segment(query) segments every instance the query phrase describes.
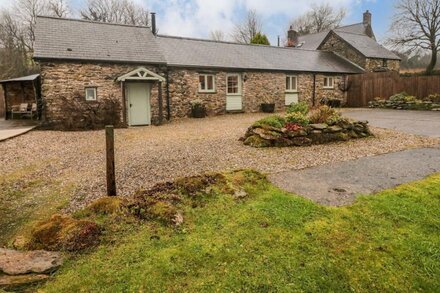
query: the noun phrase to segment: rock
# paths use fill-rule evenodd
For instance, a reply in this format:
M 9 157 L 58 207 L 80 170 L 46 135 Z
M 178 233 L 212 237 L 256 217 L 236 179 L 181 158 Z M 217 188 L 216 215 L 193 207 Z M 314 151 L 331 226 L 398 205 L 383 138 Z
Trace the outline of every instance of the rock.
M 2 275 L 0 277 L 0 289 L 9 290 L 19 290 L 31 285 L 47 280 L 49 277 L 48 275 L 40 274 L 28 274 L 26 275 L 16 275 L 18 276 Z
M 267 129 L 260 128 L 256 128 L 253 130 L 254 134 L 256 134 L 262 138 L 266 140 L 275 140 L 281 136 L 279 133 L 267 130 Z
M 247 193 L 244 190 L 240 189 L 241 190 L 236 190 L 233 195 L 234 198 L 237 199 L 241 199 L 247 197 Z
M 317 133 L 318 135 L 322 133 L 322 131 L 320 130 L 312 130 L 312 132 L 311 133 L 316 135 Z
M 272 145 L 271 141 L 266 140 L 257 135 L 253 135 L 249 137 L 244 141 L 245 146 L 246 145 L 248 145 L 254 147 L 260 148 L 264 147 L 268 147 Z
M 291 140 L 291 143 L 292 141 L 293 145 L 300 146 L 308 146 L 312 144 L 312 140 L 310 138 L 304 137 L 296 137 Z
M 285 147 L 292 146 L 293 144 L 291 140 L 287 138 L 282 137 L 280 138 L 275 141 L 274 142 L 274 146 L 277 147 Z
M 335 125 L 333 126 L 331 126 L 327 129 L 331 132 L 339 132 L 343 130 L 343 128 L 339 126 Z
M 52 272 L 56 270 L 62 265 L 63 261 L 61 254 L 58 252 L 50 252 L 42 250 L 32 251 L 27 251 L 23 252 L 9 249 L 0 248 L 0 271 L 6 274 L 11 275 L 18 275 L 32 273 L 48 273 Z
M 313 128 L 314 129 L 320 130 L 324 130 L 324 129 L 328 128 L 328 125 L 324 123 L 319 123 L 321 124 L 310 124 L 309 126 Z

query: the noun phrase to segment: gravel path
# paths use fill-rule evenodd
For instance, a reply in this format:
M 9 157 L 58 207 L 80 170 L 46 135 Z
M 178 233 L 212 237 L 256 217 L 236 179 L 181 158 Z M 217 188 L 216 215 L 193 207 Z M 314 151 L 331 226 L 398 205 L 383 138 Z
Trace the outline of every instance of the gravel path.
M 239 114 L 220 116 L 201 120 L 187 119 L 159 127 L 142 127 L 116 130 L 116 156 L 117 186 L 119 194 L 126 195 L 141 187 L 151 187 L 154 183 L 209 171 L 251 168 L 268 173 L 272 173 L 342 161 L 412 148 L 431 146 L 440 143 L 440 139 L 403 134 L 391 130 L 373 129 L 377 137 L 335 144 L 297 148 L 287 148 L 257 149 L 245 146 L 238 140 L 252 122 L 264 116 L 263 114 Z M 75 209 L 98 197 L 105 194 L 105 149 L 104 131 L 74 132 L 42 131 L 33 131 L 25 135 L 0 143 L 0 191 L 25 186 L 27 182 L 36 177 L 47 179 L 58 179 L 63 186 L 73 186 L 68 209 Z

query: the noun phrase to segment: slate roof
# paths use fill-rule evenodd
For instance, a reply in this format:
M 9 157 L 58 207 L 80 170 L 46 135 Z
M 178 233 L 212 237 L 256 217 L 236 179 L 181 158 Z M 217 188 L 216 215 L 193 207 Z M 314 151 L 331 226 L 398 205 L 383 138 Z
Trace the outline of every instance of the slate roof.
M 354 73 L 364 72 L 359 67 L 331 52 L 300 50 L 299 49 L 256 45 L 248 45 L 233 43 L 187 38 L 164 36 L 158 36 L 157 40 L 163 51 L 165 58 L 170 66 L 190 66 L 194 67 L 247 69 L 264 70 L 300 71 L 317 72 Z
M 362 54 L 366 57 L 373 58 L 379 58 L 392 59 L 401 60 L 397 55 L 385 48 L 379 44 L 373 39 L 365 35 L 350 33 L 339 31 L 335 31 L 336 34 L 347 42 Z
M 341 27 L 331 30 L 366 57 L 371 58 L 380 58 L 400 60 L 400 59 L 397 55 L 380 45 L 375 39 L 368 36 L 367 31 L 368 29 L 366 25 L 362 23 L 355 24 Z M 319 33 L 301 36 L 298 42 L 303 43 L 300 49 L 317 50 L 326 37 L 332 31 L 327 31 Z
M 311 50 L 316 50 L 323 41 L 328 34 L 329 34 L 330 30 L 323 32 L 301 36 L 299 38 L 299 42 L 304 44 L 300 48 Z M 367 27 L 362 23 L 359 23 L 355 24 L 344 26 L 334 29 L 335 32 L 341 32 L 361 34 L 367 35 Z
M 150 29 L 146 27 L 133 26 L 116 24 L 102 23 L 73 19 L 64 19 L 48 17 L 38 17 L 36 25 L 34 52 L 34 58 L 39 59 L 49 58 L 54 59 L 90 60 L 101 61 L 135 62 L 158 63 L 166 63 Z
M 250 45 L 185 38 L 162 36 L 154 36 L 149 28 L 143 27 L 101 23 L 81 20 L 63 19 L 48 17 L 38 17 L 37 22 L 34 58 L 38 60 L 45 59 L 82 60 L 114 62 L 159 63 L 175 66 L 190 67 L 247 69 L 342 73 L 359 73 L 364 72 L 361 68 L 345 59 L 333 53 L 313 50 L 313 51 L 267 46 Z

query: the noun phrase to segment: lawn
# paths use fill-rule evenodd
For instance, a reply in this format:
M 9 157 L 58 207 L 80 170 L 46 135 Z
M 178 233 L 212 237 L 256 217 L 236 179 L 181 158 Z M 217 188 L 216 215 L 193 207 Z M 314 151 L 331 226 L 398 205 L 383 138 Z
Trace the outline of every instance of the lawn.
M 319 292 L 375 292 L 382 291 L 403 292 L 416 291 L 435 292 L 440 286 L 440 174 L 415 183 L 405 185 L 370 196 L 360 197 L 353 206 L 338 208 L 324 207 L 278 189 L 254 172 L 243 171 L 226 174 L 231 184 L 246 191 L 247 196 L 239 199 L 219 191 L 205 197 L 201 204 L 180 206 L 184 213 L 184 223 L 178 228 L 152 221 L 125 221 L 118 216 L 101 216 L 97 218 L 106 229 L 101 245 L 91 251 L 72 257 L 55 276 L 53 280 L 40 288 L 45 292 L 161 292 L 165 291 L 176 292 L 222 291 L 227 292 L 292 292 L 296 291 Z

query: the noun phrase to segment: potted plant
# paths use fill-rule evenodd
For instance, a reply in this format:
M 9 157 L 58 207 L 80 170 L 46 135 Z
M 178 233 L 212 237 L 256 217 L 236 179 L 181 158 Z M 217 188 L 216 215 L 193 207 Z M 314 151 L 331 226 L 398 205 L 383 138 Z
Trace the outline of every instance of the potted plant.
M 273 100 L 273 99 L 265 98 L 263 101 L 262 105 L 261 103 L 261 110 L 265 113 L 273 113 L 275 110 L 275 104 Z
M 202 101 L 198 99 L 199 100 L 195 100 L 191 101 L 191 116 L 194 118 L 202 118 L 206 117 L 206 109 Z

